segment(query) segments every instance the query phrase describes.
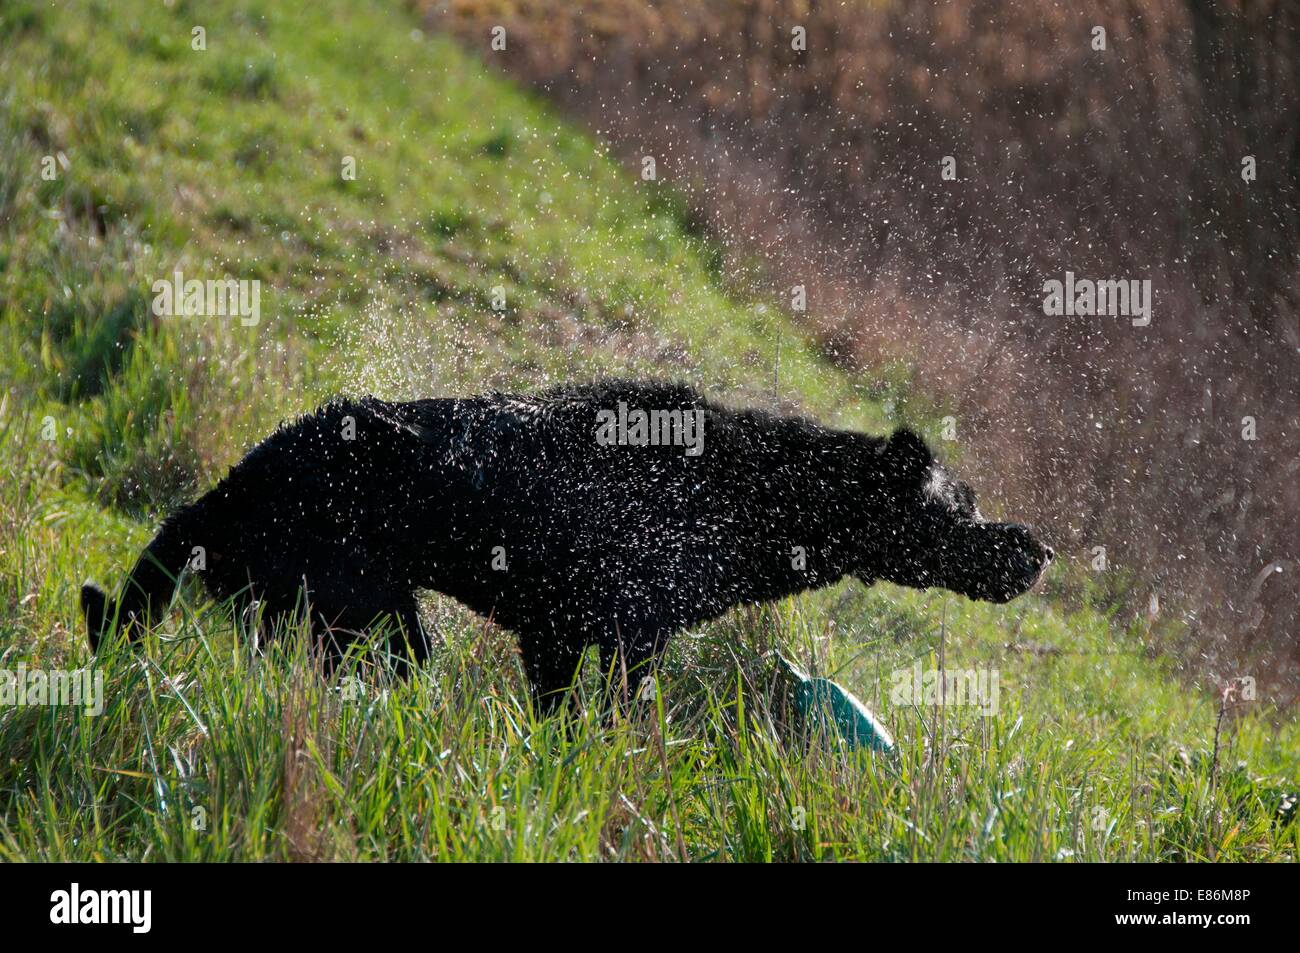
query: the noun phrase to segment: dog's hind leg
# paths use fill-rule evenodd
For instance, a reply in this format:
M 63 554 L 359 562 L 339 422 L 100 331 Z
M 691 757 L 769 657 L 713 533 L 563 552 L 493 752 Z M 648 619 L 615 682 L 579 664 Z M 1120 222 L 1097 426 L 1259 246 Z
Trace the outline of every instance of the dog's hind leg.
M 327 602 L 317 602 L 313 607 L 314 620 L 323 624 L 313 626 L 317 643 L 324 651 L 325 671 L 330 673 L 339 665 L 352 642 L 371 642 L 387 660 L 394 673 L 404 679 L 409 677 L 411 663 L 421 664 L 429 657 L 431 642 L 421 623 L 413 594 L 396 595 L 368 592 L 363 596 L 352 594 L 345 601 L 335 589 Z M 373 644 L 376 634 L 384 640 L 378 646 Z
M 642 632 L 623 632 L 615 628 L 600 639 L 600 653 L 602 672 L 606 680 L 606 705 L 611 714 L 616 706 L 628 713 L 637 698 L 644 679 L 652 673 L 667 644 L 667 631 L 649 635 Z
M 431 641 L 420 620 L 414 596 L 409 596 L 388 612 L 391 617 L 388 650 L 396 674 L 405 679 L 409 676 L 411 663 L 422 665 L 430 655 Z
M 587 646 L 579 640 L 564 639 L 560 633 L 533 630 L 520 632 L 520 647 L 532 699 L 541 717 L 553 715 L 566 700 L 572 704 L 575 699 L 572 691 L 578 667 Z

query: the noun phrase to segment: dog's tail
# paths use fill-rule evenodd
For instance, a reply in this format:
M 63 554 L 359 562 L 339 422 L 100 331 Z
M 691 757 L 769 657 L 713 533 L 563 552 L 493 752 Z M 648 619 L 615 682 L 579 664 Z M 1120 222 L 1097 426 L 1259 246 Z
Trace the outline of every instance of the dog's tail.
M 89 645 L 96 652 L 105 635 L 120 629 L 127 632 L 132 640 L 138 638 L 144 628 L 156 621 L 169 605 L 182 572 L 190 559 L 191 545 L 198 542 L 187 540 L 180 513 L 165 521 L 159 532 L 142 553 L 124 584 L 116 602 L 109 600 L 104 592 L 92 583 L 83 584 L 80 597 L 81 607 L 87 623 Z

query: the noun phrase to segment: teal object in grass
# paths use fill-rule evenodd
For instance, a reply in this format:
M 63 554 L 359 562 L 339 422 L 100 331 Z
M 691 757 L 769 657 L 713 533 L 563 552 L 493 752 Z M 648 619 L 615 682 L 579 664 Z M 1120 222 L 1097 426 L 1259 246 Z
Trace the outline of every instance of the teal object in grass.
M 795 682 L 794 699 L 800 714 L 811 722 L 824 724 L 828 719 L 845 742 L 852 748 L 863 746 L 880 753 L 891 753 L 896 744 L 888 731 L 857 697 L 835 682 L 825 678 L 810 676 L 796 665 L 777 653 L 778 660 Z

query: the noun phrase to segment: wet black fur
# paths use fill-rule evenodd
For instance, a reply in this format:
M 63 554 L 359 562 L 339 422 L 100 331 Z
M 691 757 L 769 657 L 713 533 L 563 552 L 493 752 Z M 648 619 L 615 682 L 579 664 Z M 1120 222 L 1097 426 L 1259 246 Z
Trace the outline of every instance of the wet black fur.
M 1034 584 L 1051 553 L 1020 526 L 980 520 L 969 487 L 951 480 L 917 435 L 903 429 L 884 439 L 756 410 L 730 411 L 677 384 L 607 381 L 526 394 L 391 403 L 376 399 L 338 400 L 278 430 L 253 449 L 213 490 L 168 518 L 131 573 L 116 605 L 90 584 L 81 593 L 93 648 L 116 623 L 133 632 L 162 614 L 195 547 L 203 548 L 207 566 L 197 573 L 212 594 L 246 610 L 255 598 L 267 623 L 309 604 L 312 627 L 334 651 L 357 634 L 388 622 L 393 654 L 419 662 L 430 650 L 416 610 L 415 591 L 429 588 L 449 595 L 517 633 L 532 691 L 548 708 L 568 687 L 584 647 L 598 644 L 606 670 L 617 660 L 627 665 L 631 690 L 673 633 L 745 603 L 764 601 L 835 582 L 847 574 L 915 586 L 945 586 L 974 598 L 1005 602 Z M 704 453 L 689 457 L 680 446 L 601 446 L 596 439 L 597 412 L 623 403 L 642 410 L 704 410 Z M 494 547 L 503 547 L 505 570 L 494 568 Z M 355 439 L 344 439 L 348 419 L 355 421 Z

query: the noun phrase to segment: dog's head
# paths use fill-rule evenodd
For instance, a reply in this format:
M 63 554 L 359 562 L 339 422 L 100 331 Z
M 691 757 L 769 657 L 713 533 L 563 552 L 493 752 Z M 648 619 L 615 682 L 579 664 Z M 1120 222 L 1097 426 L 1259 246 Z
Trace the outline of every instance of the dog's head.
M 936 461 L 923 440 L 910 430 L 897 430 L 879 451 L 877 485 L 872 505 L 878 512 L 869 539 L 865 540 L 861 576 L 866 580 L 880 579 L 915 588 L 942 587 L 981 601 L 1004 603 L 1033 587 L 1053 557 L 1053 551 L 1023 525 L 987 521 L 979 514 L 973 490 Z

